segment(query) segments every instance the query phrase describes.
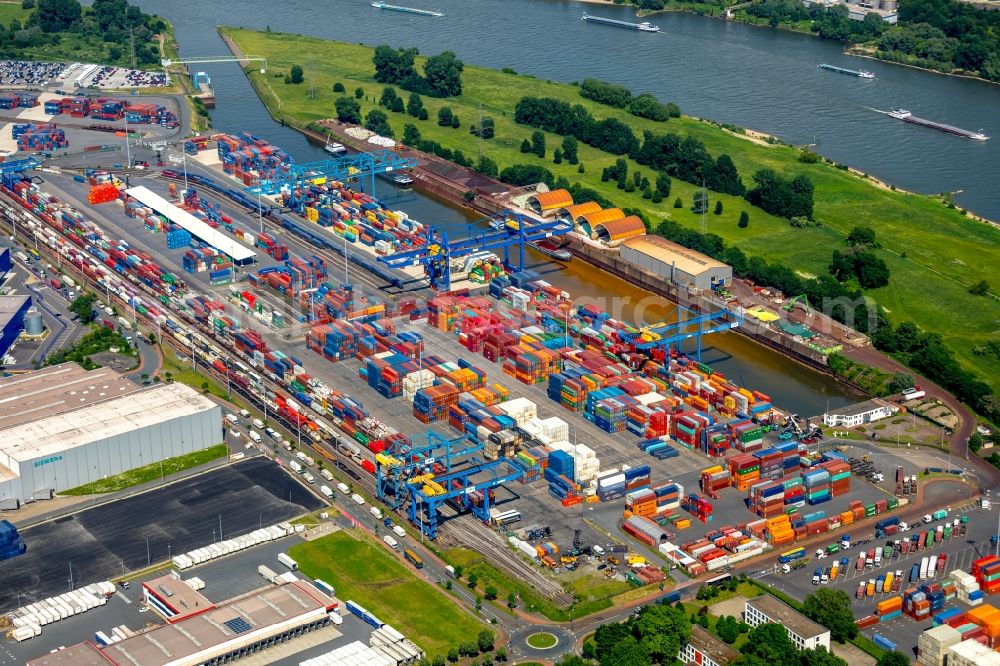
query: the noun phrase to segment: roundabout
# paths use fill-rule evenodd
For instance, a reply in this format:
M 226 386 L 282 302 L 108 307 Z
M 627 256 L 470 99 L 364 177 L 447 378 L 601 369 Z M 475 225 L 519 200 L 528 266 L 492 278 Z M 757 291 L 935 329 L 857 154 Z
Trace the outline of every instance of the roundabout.
M 529 625 L 512 632 L 508 647 L 520 657 L 534 659 L 555 660 L 572 649 L 575 643 L 575 635 L 569 630 L 555 625 Z

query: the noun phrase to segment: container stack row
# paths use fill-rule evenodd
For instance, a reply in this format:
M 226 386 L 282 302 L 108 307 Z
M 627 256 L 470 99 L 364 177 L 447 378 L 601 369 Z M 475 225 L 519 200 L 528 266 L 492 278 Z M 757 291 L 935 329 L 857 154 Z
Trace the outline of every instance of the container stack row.
M 282 523 L 266 528 L 262 528 L 238 537 L 217 542 L 208 546 L 177 555 L 172 558 L 172 563 L 176 568 L 183 570 L 244 549 L 290 535 L 294 533 L 294 529 L 290 524 Z
M 70 144 L 66 138 L 64 130 L 49 124 L 12 124 L 12 138 L 17 139 L 17 147 L 19 151 L 51 151 L 66 147 Z
M 108 581 L 101 581 L 54 597 L 46 598 L 16 609 L 7 614 L 11 625 L 10 637 L 20 642 L 41 634 L 43 626 L 106 604 L 108 598 L 115 593 L 115 585 Z

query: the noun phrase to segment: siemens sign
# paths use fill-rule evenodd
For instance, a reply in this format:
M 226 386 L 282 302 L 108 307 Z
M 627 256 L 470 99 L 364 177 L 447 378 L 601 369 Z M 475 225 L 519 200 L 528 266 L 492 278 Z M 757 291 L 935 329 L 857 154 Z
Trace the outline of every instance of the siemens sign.
M 33 467 L 37 468 L 47 464 L 63 460 L 63 455 L 58 455 L 56 456 L 51 456 L 34 462 Z

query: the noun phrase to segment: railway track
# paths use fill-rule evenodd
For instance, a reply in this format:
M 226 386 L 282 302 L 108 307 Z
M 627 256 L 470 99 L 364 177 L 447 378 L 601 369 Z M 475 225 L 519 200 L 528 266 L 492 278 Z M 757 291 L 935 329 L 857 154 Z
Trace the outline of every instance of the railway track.
M 544 596 L 561 605 L 572 604 L 572 596 L 514 553 L 496 532 L 469 515 L 450 517 L 440 525 L 440 544 L 470 548 L 515 577 L 526 582 Z M 235 393 L 261 412 L 265 410 L 265 395 L 267 391 L 285 391 L 285 387 L 265 377 L 261 379 L 265 388 L 258 391 L 234 382 L 214 366 L 207 350 L 198 348 L 193 342 L 185 344 L 171 335 L 161 335 L 160 344 L 166 344 L 178 352 L 191 357 L 199 370 L 227 386 L 230 394 Z M 317 442 L 311 438 L 302 441 L 351 477 L 351 483 L 372 497 L 377 496 L 375 477 L 363 471 L 352 457 L 339 451 L 338 447 L 326 439 Z M 211 350 L 226 360 L 228 366 L 245 359 L 231 351 L 228 342 L 219 338 L 210 327 L 199 323 L 186 312 L 167 305 L 168 309 L 182 325 L 216 343 L 220 348 Z M 98 294 L 107 289 L 68 261 L 63 263 L 55 248 L 40 244 L 39 249 L 48 262 L 61 264 L 61 269 Z M 42 226 L 42 221 L 32 215 L 17 202 L 6 195 L 0 195 L 0 199 L 21 219 L 32 219 Z M 300 431 L 299 427 L 270 410 L 267 415 L 293 436 Z M 152 290 L 116 275 L 115 279 L 128 286 L 132 290 L 155 298 L 159 295 Z M 151 331 L 158 329 L 157 323 L 138 313 L 136 323 Z M 116 293 L 111 292 L 111 301 L 122 311 L 127 311 L 132 307 Z M 2 226 L 14 230 L 8 215 L 4 214 Z M 362 457 L 374 461 L 374 456 L 362 447 Z M 27 226 L 17 229 L 23 237 L 29 237 Z
M 476 551 L 488 560 L 510 573 L 517 579 L 527 584 L 541 594 L 559 605 L 569 605 L 574 601 L 574 597 L 553 581 L 548 578 L 535 567 L 525 561 L 494 531 L 480 522 L 468 516 L 460 516 L 441 525 L 439 529 L 442 545 L 463 547 Z

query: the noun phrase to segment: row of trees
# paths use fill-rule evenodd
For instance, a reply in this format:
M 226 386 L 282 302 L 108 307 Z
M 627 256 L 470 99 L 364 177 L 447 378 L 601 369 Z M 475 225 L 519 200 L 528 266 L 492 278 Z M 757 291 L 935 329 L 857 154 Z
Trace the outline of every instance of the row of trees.
M 714 159 L 701 141 L 692 137 L 682 138 L 674 133 L 656 134 L 645 132 L 641 146 L 629 127 L 613 118 L 596 122 L 584 107 L 549 98 L 523 97 L 515 107 L 515 122 L 577 139 L 612 154 L 629 155 L 639 163 L 691 183 L 702 184 L 713 190 L 737 196 L 745 196 L 750 203 L 780 217 L 812 220 L 814 184 L 803 174 L 786 180 L 770 169 L 762 169 L 754 175 L 755 186 L 748 192 L 732 159 L 725 153 Z M 532 152 L 544 156 L 544 141 L 533 140 L 522 145 L 522 152 Z M 616 99 L 613 85 L 604 99 Z M 606 172 L 604 180 L 622 178 L 608 177 Z M 628 184 L 620 182 L 623 189 Z M 651 189 L 649 199 L 655 194 Z
M 701 141 L 692 137 L 681 138 L 678 134 L 668 133 L 656 135 L 645 131 L 643 145 L 632 155 L 637 162 L 685 181 L 705 186 L 716 191 L 737 196 L 743 196 L 746 189 L 734 164 L 728 155 L 722 154 L 715 160 Z
M 672 117 L 679 117 L 681 112 L 678 106 L 673 103 L 663 104 L 652 95 L 647 92 L 634 97 L 631 90 L 624 86 L 587 77 L 580 85 L 580 93 L 583 97 L 605 105 L 628 110 L 630 114 L 656 121 L 663 122 Z
M 461 95 L 462 89 L 461 75 L 465 65 L 450 50 L 427 58 L 423 68 L 424 72 L 422 77 L 416 70 L 415 61 L 419 51 L 415 48 L 394 50 L 385 44 L 375 48 L 373 59 L 375 70 L 375 80 L 381 83 L 397 85 L 406 90 L 434 97 L 448 97 Z
M 639 141 L 631 129 L 623 122 L 614 118 L 595 120 L 583 105 L 571 105 L 566 102 L 552 98 L 539 98 L 527 96 L 520 99 L 515 108 L 515 122 L 564 136 L 573 136 L 584 143 L 606 152 L 617 155 L 629 154 L 638 149 Z

